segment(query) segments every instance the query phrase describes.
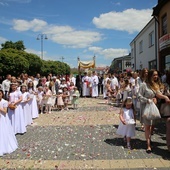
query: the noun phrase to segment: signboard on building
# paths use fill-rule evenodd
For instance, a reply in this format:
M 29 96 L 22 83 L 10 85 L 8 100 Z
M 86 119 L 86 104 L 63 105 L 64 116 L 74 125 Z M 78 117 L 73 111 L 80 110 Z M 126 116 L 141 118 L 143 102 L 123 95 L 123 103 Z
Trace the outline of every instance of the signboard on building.
M 159 39 L 159 47 L 160 51 L 168 47 L 170 47 L 170 33 L 168 34 L 167 34 L 163 36 Z

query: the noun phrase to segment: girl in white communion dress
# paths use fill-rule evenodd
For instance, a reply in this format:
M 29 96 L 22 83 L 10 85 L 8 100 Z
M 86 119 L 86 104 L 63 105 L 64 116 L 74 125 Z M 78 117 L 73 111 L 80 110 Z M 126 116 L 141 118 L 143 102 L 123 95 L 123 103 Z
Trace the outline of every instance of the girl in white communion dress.
M 5 154 L 10 153 L 14 151 L 18 148 L 18 144 L 12 127 L 11 123 L 9 119 L 7 111 L 8 103 L 7 101 L 3 99 L 3 92 L 4 91 L 0 90 L 0 156 L 3 156 Z

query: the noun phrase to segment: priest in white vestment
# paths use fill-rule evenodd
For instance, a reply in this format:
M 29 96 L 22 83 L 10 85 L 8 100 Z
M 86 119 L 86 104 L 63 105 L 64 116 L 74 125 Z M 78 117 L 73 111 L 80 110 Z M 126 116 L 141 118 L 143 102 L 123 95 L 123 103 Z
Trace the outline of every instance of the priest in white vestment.
M 95 71 L 93 71 L 93 75 L 91 80 L 92 86 L 92 97 L 98 97 L 98 86 L 99 80 L 97 75 Z
M 83 85 L 82 83 L 83 86 L 82 87 L 82 95 L 83 97 L 90 96 L 89 82 L 89 77 L 88 77 L 86 72 L 85 72 L 83 77 L 82 80 Z

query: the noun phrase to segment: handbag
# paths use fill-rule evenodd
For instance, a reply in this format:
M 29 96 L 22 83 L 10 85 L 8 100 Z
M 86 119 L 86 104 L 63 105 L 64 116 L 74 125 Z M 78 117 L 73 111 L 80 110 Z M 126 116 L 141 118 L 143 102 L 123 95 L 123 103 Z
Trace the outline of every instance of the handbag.
M 160 109 L 160 113 L 162 118 L 170 117 L 170 104 L 168 103 L 163 103 L 162 105 L 161 103 Z
M 154 102 L 150 102 L 152 103 L 147 103 L 144 109 L 143 116 L 142 117 L 147 119 L 150 120 L 160 119 L 161 117 L 161 116 L 157 107 Z
M 8 105 L 8 107 L 9 109 L 14 110 L 15 110 L 17 106 L 11 103 Z

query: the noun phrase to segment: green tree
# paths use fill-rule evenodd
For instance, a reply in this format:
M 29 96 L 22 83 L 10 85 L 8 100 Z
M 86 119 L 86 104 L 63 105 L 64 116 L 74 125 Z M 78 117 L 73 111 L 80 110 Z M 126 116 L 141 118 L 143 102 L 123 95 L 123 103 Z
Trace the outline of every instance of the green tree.
M 26 49 L 24 45 L 23 41 L 20 40 L 14 43 L 15 49 L 23 51 Z
M 29 75 L 36 75 L 36 73 L 40 73 L 41 71 L 41 67 L 42 69 L 43 62 L 38 56 L 34 54 L 28 53 L 25 52 L 24 58 L 27 59 L 27 60 L 29 64 L 29 68 L 27 72 Z
M 27 72 L 27 71 L 29 68 L 29 64 L 27 60 L 21 55 L 18 53 L 17 52 L 18 50 L 11 49 L 11 52 L 8 48 L 8 50 L 0 50 L 0 73 L 4 75 L 9 74 L 11 74 L 17 76 L 21 74 L 23 72 Z
M 15 43 L 11 41 L 6 41 L 6 42 L 1 44 L 2 49 L 6 49 L 10 48 L 19 50 L 24 51 L 26 49 L 24 45 L 23 41 L 20 40 L 16 42 Z
M 0 51 L 0 73 L 4 75 L 9 74 L 11 74 L 17 76 L 22 73 L 27 73 L 30 75 L 34 75 L 37 73 L 41 73 L 41 75 L 47 75 L 50 73 L 57 75 L 66 74 L 70 74 L 70 67 L 68 64 L 58 61 L 49 61 L 41 60 L 37 55 L 30 53 L 25 52 L 25 47 L 23 41 L 18 41 L 14 43 L 11 41 L 6 41 L 5 43 L 1 44 L 2 48 Z
M 6 42 L 1 44 L 1 48 L 2 47 L 1 49 L 7 49 L 10 48 L 14 49 L 14 43 L 11 41 L 6 41 Z
M 53 75 L 57 75 L 70 74 L 70 66 L 65 63 L 58 61 L 53 61 L 49 60 L 47 61 L 43 60 L 43 62 L 41 70 L 41 74 L 44 75 L 49 75 L 47 74 L 52 73 Z

